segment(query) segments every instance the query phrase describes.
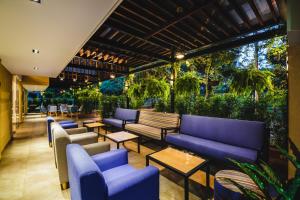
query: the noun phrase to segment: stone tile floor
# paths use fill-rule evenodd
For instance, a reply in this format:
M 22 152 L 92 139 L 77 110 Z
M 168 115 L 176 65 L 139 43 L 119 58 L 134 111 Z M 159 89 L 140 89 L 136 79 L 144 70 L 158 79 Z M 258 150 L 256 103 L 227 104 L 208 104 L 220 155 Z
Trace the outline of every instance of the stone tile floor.
M 16 132 L 12 141 L 2 154 L 2 158 L 0 162 L 0 200 L 36 200 L 40 199 L 47 200 L 63 200 L 70 199 L 69 190 L 60 190 L 57 171 L 55 167 L 52 148 L 49 148 L 46 133 L 46 125 L 45 118 L 38 115 L 30 115 L 25 118 L 25 122 L 20 125 Z M 158 166 L 161 170 L 160 183 L 160 200 L 179 200 L 183 199 L 183 182 L 182 178 L 171 172 Z M 141 146 L 141 154 L 136 153 L 136 143 L 128 142 L 124 145 L 129 149 L 129 162 L 137 168 L 141 168 L 145 166 L 145 155 L 154 151 L 146 146 Z M 190 186 L 190 200 L 201 199 L 203 188 L 198 182 L 205 183 L 205 173 L 199 172 L 191 177 Z M 112 149 L 116 148 L 115 144 L 111 142 Z M 213 183 L 213 177 L 211 177 L 211 186 Z

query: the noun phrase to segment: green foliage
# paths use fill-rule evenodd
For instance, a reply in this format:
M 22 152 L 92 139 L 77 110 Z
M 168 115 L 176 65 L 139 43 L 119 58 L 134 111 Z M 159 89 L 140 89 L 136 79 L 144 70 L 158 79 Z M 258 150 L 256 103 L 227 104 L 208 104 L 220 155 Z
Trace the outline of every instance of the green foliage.
M 277 147 L 282 156 L 286 158 L 293 164 L 297 171 L 296 172 L 294 178 L 288 181 L 282 181 L 279 176 L 275 173 L 269 165 L 263 161 L 260 161 L 258 165 L 236 161 L 231 159 L 230 160 L 237 166 L 246 174 L 250 177 L 259 188 L 264 195 L 264 197 L 260 196 L 260 194 L 253 191 L 249 192 L 241 185 L 237 183 L 233 183 L 239 188 L 240 188 L 244 195 L 249 199 L 261 199 L 271 200 L 272 199 L 267 188 L 270 184 L 276 191 L 278 196 L 277 199 L 291 200 L 296 198 L 296 195 L 300 188 L 300 172 L 299 174 L 300 166 L 300 160 L 294 154 L 299 155 L 299 151 L 294 144 L 290 141 L 293 148 L 293 155 L 289 154 L 286 150 L 278 146 Z
M 156 100 L 157 101 L 161 101 L 166 102 L 169 96 L 170 88 L 169 84 L 167 83 L 165 79 L 157 79 L 153 77 L 148 77 L 148 78 L 139 83 L 135 83 L 130 85 L 127 91 L 127 94 L 130 99 L 131 105 L 132 107 L 136 108 L 143 105 L 144 101 L 147 99 L 151 98 Z
M 277 37 L 270 39 L 267 43 L 267 54 L 268 62 L 273 65 L 275 65 L 286 66 L 287 50 L 287 37 L 285 36 L 279 36 L 281 37 Z
M 75 97 L 76 97 L 79 104 L 83 106 L 83 112 L 86 113 L 91 113 L 92 111 L 93 110 L 98 108 L 99 99 L 101 96 L 100 90 L 98 85 L 92 85 L 84 88 L 80 88 L 75 91 Z
M 147 79 L 146 79 L 144 83 L 145 87 L 144 97 L 147 98 L 159 98 L 165 101 L 166 101 L 169 95 L 170 89 L 170 87 L 168 83 L 163 79 L 159 80 L 152 77 Z
M 123 77 L 120 77 L 110 80 L 103 81 L 100 87 L 100 90 L 102 94 L 111 95 L 121 95 L 123 93 L 125 78 Z
M 237 92 L 235 93 L 247 95 L 252 94 L 256 91 L 260 94 L 264 92 L 267 89 L 271 91 L 273 90 L 273 86 L 272 79 L 274 75 L 272 72 L 268 71 L 263 71 L 253 68 L 249 68 L 251 69 L 240 69 L 234 70 L 236 71 L 232 73 L 232 79 L 230 87 L 231 87 L 232 91 Z
M 125 108 L 126 104 L 126 97 L 123 95 L 102 95 L 99 100 L 99 109 L 101 112 L 101 117 L 104 118 L 111 117 L 114 115 L 116 108 L 120 107 Z
M 202 81 L 196 72 L 186 72 L 185 74 L 180 77 L 176 79 L 174 88 L 176 93 L 180 95 L 198 95 L 200 92 L 200 85 Z

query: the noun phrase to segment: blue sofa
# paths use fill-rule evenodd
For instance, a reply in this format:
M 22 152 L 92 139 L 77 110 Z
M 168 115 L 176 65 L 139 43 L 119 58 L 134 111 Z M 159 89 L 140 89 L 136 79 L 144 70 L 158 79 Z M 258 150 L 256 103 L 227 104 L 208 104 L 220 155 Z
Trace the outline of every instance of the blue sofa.
M 46 118 L 47 128 L 47 132 L 49 145 L 51 148 L 52 144 L 52 138 L 51 127 L 51 123 L 55 121 L 55 119 L 53 117 L 49 116 Z M 63 128 L 65 129 L 78 128 L 78 124 L 76 123 L 72 120 L 67 120 L 63 121 L 60 121 L 58 122 L 62 127 Z
M 123 129 L 125 124 L 128 123 L 136 122 L 138 112 L 137 110 L 129 109 L 117 108 L 113 118 L 104 118 L 103 121 L 104 124 L 109 125 L 114 127 Z
M 166 139 L 165 137 L 166 142 L 177 147 L 186 149 L 199 155 L 220 161 L 225 161 L 230 158 L 245 162 L 256 162 L 263 152 L 265 137 L 265 126 L 264 122 L 229 119 L 188 115 L 182 115 L 179 133 L 175 134 L 167 134 Z
M 126 150 L 121 149 L 99 154 L 90 157 L 85 150 L 79 144 L 69 144 L 67 147 L 67 157 L 69 180 L 72 200 L 142 200 L 159 200 L 159 170 L 152 166 L 147 167 L 143 169 L 136 169 L 129 165 L 128 164 L 128 154 Z

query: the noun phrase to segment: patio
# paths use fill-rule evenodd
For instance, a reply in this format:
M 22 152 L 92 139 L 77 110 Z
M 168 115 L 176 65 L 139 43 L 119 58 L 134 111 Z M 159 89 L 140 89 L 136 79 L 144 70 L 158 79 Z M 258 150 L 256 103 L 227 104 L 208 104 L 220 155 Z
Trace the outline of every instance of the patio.
M 299 68 L 299 16 L 297 9 L 300 2 L 279 0 L 187 0 L 146 1 L 132 0 L 103 0 L 87 3 L 80 0 L 74 3 L 30 0 L 25 3 L 3 1 L 0 5 L 0 17 L 9 21 L 0 23 L 6 28 L 0 36 L 0 43 L 11 48 L 0 49 L 0 92 L 1 96 L 0 119 L 0 199 L 63 199 L 82 200 L 105 199 L 117 200 L 198 199 L 299 199 L 299 194 L 299 125 Z M 27 30 L 36 30 L 37 35 L 26 33 L 13 41 L 11 35 L 18 32 L 19 19 L 26 17 Z M 61 9 L 57 9 L 54 16 L 53 9 L 59 4 Z M 17 8 L 19 12 L 9 13 L 13 8 Z M 8 27 L 7 23 L 14 23 L 16 27 Z M 31 56 L 25 53 L 29 47 Z M 12 48 L 18 44 L 21 48 Z M 42 23 L 44 17 L 48 20 Z

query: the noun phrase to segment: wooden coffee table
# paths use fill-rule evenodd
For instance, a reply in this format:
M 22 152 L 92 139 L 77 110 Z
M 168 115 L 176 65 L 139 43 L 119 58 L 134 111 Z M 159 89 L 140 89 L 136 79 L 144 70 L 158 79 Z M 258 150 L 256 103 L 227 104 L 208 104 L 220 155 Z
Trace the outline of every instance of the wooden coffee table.
M 137 145 L 138 153 L 140 153 L 140 143 L 139 136 L 123 131 L 118 132 L 112 133 L 105 135 L 105 137 L 111 140 L 116 143 L 117 143 L 117 149 L 119 149 L 119 144 L 122 143 L 126 142 L 127 141 L 137 140 Z
M 102 127 L 106 125 L 98 122 L 94 122 L 96 123 L 89 123 L 82 125 L 86 127 L 87 127 L 89 131 L 93 131 L 95 129 L 93 128 L 98 128 L 98 132 L 97 132 L 99 137 L 99 135 L 106 137 L 104 135 L 100 134 L 100 127 Z
M 209 169 L 208 160 L 190 154 L 170 147 L 167 148 L 159 151 L 148 155 L 146 157 L 146 163 L 147 167 L 149 165 L 149 161 L 153 161 L 166 168 L 184 177 L 184 199 L 187 200 L 189 199 L 189 177 L 199 170 L 205 168 L 206 168 L 206 187 L 208 190 L 209 186 Z

